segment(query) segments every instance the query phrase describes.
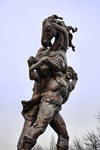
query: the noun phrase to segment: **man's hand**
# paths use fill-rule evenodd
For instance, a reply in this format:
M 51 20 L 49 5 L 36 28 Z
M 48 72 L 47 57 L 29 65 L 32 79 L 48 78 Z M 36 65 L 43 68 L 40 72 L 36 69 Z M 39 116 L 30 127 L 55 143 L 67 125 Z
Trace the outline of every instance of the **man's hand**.
M 28 62 L 29 67 L 33 64 L 34 64 L 38 61 L 34 56 L 30 56 L 27 62 Z
M 76 72 L 74 70 L 73 73 L 73 79 L 74 79 L 78 80 L 78 76 Z
M 34 81 L 39 82 L 39 77 L 37 72 L 35 71 L 33 71 L 29 73 L 30 80 L 36 80 Z
M 37 69 L 42 65 L 48 62 L 49 60 L 47 56 L 46 56 L 42 58 L 36 63 L 31 65 L 29 69 L 30 73 L 31 72 Z

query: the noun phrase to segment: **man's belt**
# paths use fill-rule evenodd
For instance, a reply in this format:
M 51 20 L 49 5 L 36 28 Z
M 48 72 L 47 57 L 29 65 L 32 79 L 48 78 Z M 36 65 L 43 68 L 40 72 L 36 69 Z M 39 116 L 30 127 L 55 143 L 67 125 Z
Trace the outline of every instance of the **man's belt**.
M 57 96 L 53 96 L 48 94 L 43 94 L 42 97 L 49 97 L 59 100 L 61 100 L 61 98 Z
M 61 106 L 62 102 L 62 99 L 60 97 L 56 96 L 52 96 L 48 94 L 45 94 L 41 96 L 43 97 L 41 102 L 44 101 L 49 102 L 55 104 L 59 106 Z

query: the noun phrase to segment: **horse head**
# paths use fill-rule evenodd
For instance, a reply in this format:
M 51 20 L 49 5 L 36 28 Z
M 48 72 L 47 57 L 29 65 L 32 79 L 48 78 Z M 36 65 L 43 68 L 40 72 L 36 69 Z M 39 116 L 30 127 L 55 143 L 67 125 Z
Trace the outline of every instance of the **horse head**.
M 57 23 L 61 21 L 60 20 L 58 21 L 57 19 L 61 19 L 62 21 L 62 18 L 57 16 L 58 15 L 53 15 L 47 18 L 43 21 L 42 30 L 42 35 L 41 42 L 44 47 L 51 47 L 52 46 L 51 39 L 52 41 L 53 37 L 56 37 L 58 33 L 58 30 L 54 28 L 55 27 L 51 24 L 54 23 L 59 24 Z
M 66 26 L 65 22 L 61 20 L 63 20 L 63 18 L 61 17 L 56 16 L 58 15 L 53 15 L 47 18 L 43 21 L 42 30 L 42 35 L 41 42 L 43 46 L 43 47 L 48 48 L 46 47 L 51 47 L 52 45 L 51 41 L 53 38 L 54 36 L 55 38 L 55 42 L 53 43 L 54 49 L 56 49 L 60 46 L 61 47 L 65 50 L 69 49 L 68 48 L 68 47 L 72 47 L 72 51 L 73 49 L 74 51 L 75 47 L 72 43 L 73 35 L 73 33 L 77 31 L 77 28 L 74 29 L 72 26 Z M 72 29 L 72 33 L 70 32 Z

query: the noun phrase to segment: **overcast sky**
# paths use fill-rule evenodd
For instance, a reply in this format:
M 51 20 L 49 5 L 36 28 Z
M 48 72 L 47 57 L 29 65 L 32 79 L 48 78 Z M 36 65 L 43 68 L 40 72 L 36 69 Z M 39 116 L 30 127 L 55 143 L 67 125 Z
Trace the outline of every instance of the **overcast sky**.
M 78 32 L 74 34 L 74 38 L 73 42 L 76 47 L 76 52 L 72 52 L 70 48 L 67 53 L 68 65 L 72 65 L 78 74 L 79 79 L 75 90 L 71 94 L 68 101 L 62 108 L 61 113 L 66 123 L 71 141 L 75 135 L 80 137 L 84 135 L 88 130 L 94 130 L 98 125 L 98 124 L 95 118 L 96 114 L 100 111 L 100 46 L 100 0 L 49 0 L 51 1 L 45 0 L 0 0 L 0 150 L 15 150 L 17 142 L 21 132 L 24 120 L 20 113 L 22 109 L 21 100 L 27 100 L 31 98 L 32 93 L 33 81 L 30 81 L 28 75 L 28 70 L 27 59 L 31 56 L 36 54 L 38 49 L 41 47 L 41 29 L 42 21 L 47 17 L 53 14 L 56 14 L 64 18 L 65 23 L 74 27 L 78 27 Z M 54 134 L 50 127 L 49 127 L 44 135 L 41 136 L 38 141 L 42 146 L 48 146 L 50 142 L 51 134 Z

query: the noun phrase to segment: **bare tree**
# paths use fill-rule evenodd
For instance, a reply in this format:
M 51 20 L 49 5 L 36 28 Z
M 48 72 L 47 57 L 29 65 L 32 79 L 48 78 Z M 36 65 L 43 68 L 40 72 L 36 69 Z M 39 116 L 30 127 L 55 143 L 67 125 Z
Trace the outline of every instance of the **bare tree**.
M 70 145 L 70 150 L 100 150 L 100 125 L 95 132 L 93 131 L 89 132 L 84 136 L 82 140 L 81 140 L 76 137 L 71 146 Z M 98 120 L 100 124 L 100 112 L 98 113 L 96 118 L 98 119 Z
M 100 150 L 100 138 L 97 133 L 93 132 L 88 132 L 84 139 L 85 146 L 87 150 Z
M 81 140 L 80 139 L 76 139 L 75 138 L 74 143 L 75 150 L 84 150 L 84 148 Z
M 73 143 L 70 147 L 70 150 L 85 150 L 83 144 L 81 140 L 76 137 L 75 138 L 73 141 Z

